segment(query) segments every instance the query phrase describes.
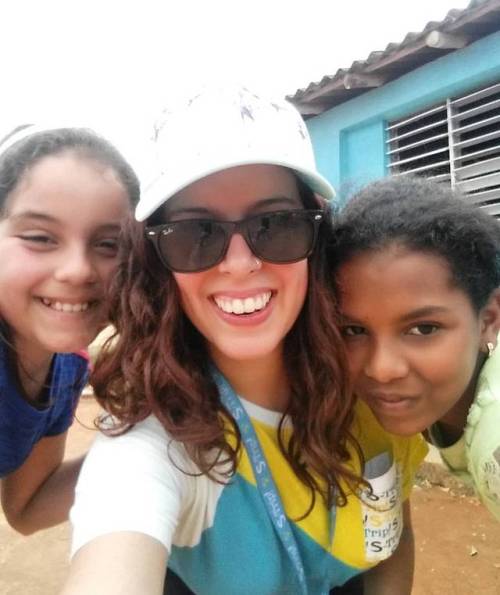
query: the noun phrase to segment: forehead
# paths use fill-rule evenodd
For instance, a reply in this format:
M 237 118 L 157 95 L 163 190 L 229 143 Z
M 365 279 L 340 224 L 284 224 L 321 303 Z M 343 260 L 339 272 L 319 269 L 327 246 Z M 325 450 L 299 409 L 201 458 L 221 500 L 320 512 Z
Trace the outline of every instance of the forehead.
M 377 310 L 384 311 L 407 310 L 418 307 L 422 307 L 430 303 L 439 304 L 453 303 L 468 298 L 464 291 L 456 286 L 449 263 L 444 258 L 437 254 L 419 251 L 396 245 L 374 250 L 362 252 L 354 256 L 340 267 L 337 274 L 337 282 L 340 292 L 339 298 L 343 309 L 349 311 L 355 308 L 361 311 Z
M 281 198 L 285 199 L 282 207 L 276 205 L 277 209 L 286 207 L 287 202 L 300 207 L 301 201 L 295 175 L 288 169 L 278 165 L 259 165 L 240 166 L 228 169 L 206 176 L 183 189 L 166 202 L 163 210 L 165 215 L 169 215 L 181 210 L 200 208 L 229 217 L 238 216 L 258 206 L 262 201 Z
M 10 194 L 7 200 L 7 215 L 19 215 L 26 211 L 36 210 L 61 219 L 78 219 L 78 217 L 108 218 L 122 217 L 129 208 L 127 194 L 125 189 L 113 169 L 96 161 L 72 152 L 65 152 L 44 157 L 38 161 L 23 174 L 17 185 Z
M 121 181 L 112 167 L 101 163 L 89 157 L 84 156 L 72 150 L 43 157 L 27 168 L 21 176 L 17 184 L 8 197 L 13 207 L 24 200 L 28 200 L 31 193 L 35 193 L 40 200 L 46 195 L 82 188 L 88 191 L 103 185 L 122 187 Z

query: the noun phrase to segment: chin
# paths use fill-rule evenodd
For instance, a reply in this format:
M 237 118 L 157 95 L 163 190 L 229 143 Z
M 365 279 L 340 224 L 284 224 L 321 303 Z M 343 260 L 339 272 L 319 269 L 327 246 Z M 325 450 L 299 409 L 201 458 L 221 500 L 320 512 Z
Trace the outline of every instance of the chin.
M 85 335 L 83 336 L 68 338 L 61 338 L 61 340 L 52 340 L 46 344 L 46 348 L 54 353 L 72 353 L 87 349 L 89 345 L 93 340 L 94 336 Z
M 214 353 L 226 360 L 242 363 L 247 362 L 262 360 L 262 359 L 272 357 L 279 345 L 273 342 L 272 344 L 268 345 L 255 341 L 256 342 L 245 340 L 247 341 L 238 342 L 234 341 L 227 345 L 222 345 L 212 344 L 212 349 Z
M 384 423 L 384 425 L 381 421 L 381 424 L 384 428 L 386 430 L 392 434 L 396 434 L 398 436 L 408 437 L 413 436 L 422 432 L 426 429 L 426 426 L 422 426 L 421 424 L 411 423 Z
M 375 415 L 377 420 L 384 430 L 392 434 L 393 434 L 405 437 L 409 437 L 422 432 L 428 427 L 416 420 L 396 420 L 393 418 L 387 418 Z

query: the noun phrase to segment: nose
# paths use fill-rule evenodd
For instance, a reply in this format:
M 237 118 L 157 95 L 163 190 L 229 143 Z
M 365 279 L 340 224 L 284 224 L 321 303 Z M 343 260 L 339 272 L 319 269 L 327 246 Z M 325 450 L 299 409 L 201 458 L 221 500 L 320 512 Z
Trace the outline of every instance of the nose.
M 74 246 L 63 252 L 54 273 L 55 279 L 60 282 L 76 285 L 82 285 L 94 283 L 98 277 L 97 270 L 94 262 L 85 247 L 81 246 Z
M 236 233 L 231 237 L 226 255 L 219 265 L 219 271 L 222 273 L 228 273 L 237 276 L 245 276 L 261 268 L 262 264 L 260 260 L 253 254 L 244 238 L 241 234 Z
M 409 368 L 408 360 L 405 356 L 401 346 L 387 342 L 377 342 L 368 351 L 364 363 L 364 374 L 375 382 L 382 384 L 386 384 L 404 378 L 408 374 Z

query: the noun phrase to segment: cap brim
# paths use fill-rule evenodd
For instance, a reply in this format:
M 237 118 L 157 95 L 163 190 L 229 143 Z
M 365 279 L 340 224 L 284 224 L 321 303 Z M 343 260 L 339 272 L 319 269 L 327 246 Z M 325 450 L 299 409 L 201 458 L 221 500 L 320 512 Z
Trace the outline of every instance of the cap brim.
M 174 180 L 164 175 L 158 177 L 144 190 L 145 200 L 141 200 L 136 208 L 135 215 L 136 220 L 141 222 L 145 220 L 173 196 L 191 184 L 211 175 L 233 167 L 248 165 L 257 165 L 261 164 L 282 166 L 292 170 L 316 193 L 328 200 L 335 198 L 335 191 L 332 185 L 320 174 L 312 170 L 299 167 L 293 164 L 275 160 L 253 160 L 243 161 L 239 160 L 230 163 L 226 161 L 222 164 L 198 173 L 190 178 L 183 177 L 182 182 Z

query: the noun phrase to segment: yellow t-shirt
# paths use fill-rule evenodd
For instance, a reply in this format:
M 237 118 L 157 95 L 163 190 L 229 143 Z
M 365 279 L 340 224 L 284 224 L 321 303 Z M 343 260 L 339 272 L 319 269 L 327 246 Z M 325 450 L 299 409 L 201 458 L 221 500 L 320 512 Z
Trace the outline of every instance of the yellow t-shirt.
M 373 494 L 364 489 L 360 496 L 350 493 L 346 506 L 337 508 L 334 513 L 335 520 L 332 536 L 329 518 L 330 514 L 321 498 L 317 498 L 313 510 L 305 519 L 293 521 L 293 525 L 299 529 L 299 547 L 303 556 L 306 576 L 311 577 L 317 573 L 315 566 L 321 567 L 318 554 L 319 549 L 326 554 L 323 561 L 325 565 L 321 571 L 333 576 L 345 573 L 345 580 L 358 573 L 374 566 L 391 555 L 397 547 L 403 526 L 402 521 L 402 504 L 410 495 L 415 473 L 428 451 L 425 441 L 420 434 L 409 438 L 390 434 L 382 428 L 366 404 L 358 400 L 352 431 L 362 450 L 365 460 L 364 477 L 371 483 Z M 274 420 L 264 417 L 268 412 L 242 400 L 251 418 L 289 519 L 299 519 L 310 505 L 310 491 L 297 478 L 282 454 L 277 441 L 277 428 L 278 415 Z M 249 457 L 244 452 L 236 473 L 257 489 Z M 356 465 L 355 472 L 360 473 L 359 465 Z

